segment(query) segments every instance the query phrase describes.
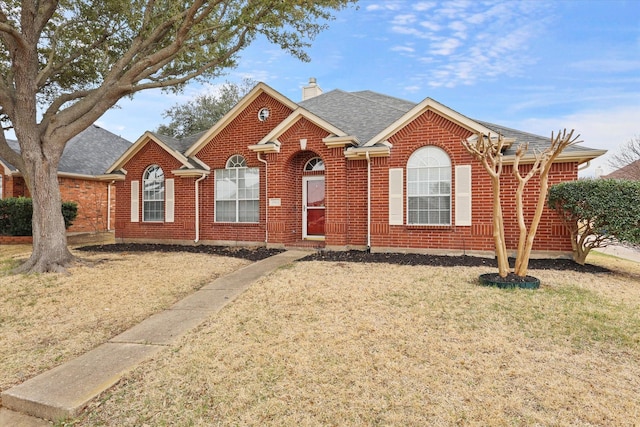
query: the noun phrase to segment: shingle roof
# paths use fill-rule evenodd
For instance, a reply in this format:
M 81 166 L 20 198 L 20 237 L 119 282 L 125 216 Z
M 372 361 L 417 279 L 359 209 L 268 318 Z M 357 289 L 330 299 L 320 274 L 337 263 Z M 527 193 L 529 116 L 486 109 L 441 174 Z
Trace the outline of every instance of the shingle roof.
M 181 154 L 184 154 L 188 148 L 189 148 L 207 131 L 204 131 L 188 136 L 182 139 L 173 138 L 173 137 L 157 133 L 151 132 L 150 133 L 167 145 Z
M 349 92 L 336 89 L 302 101 L 298 105 L 349 135 L 357 137 L 361 146 L 383 131 L 419 104 L 413 102 L 367 90 L 363 91 Z M 514 154 L 520 143 L 528 142 L 530 152 L 541 151 L 550 144 L 550 138 L 521 131 L 496 124 L 473 119 L 469 119 L 504 136 L 516 140 L 505 153 L 507 155 Z M 184 154 L 206 131 L 179 140 L 171 137 L 154 133 L 153 135 L 173 149 Z M 575 151 L 599 151 L 583 147 L 570 146 L 564 151 L 568 152 Z
M 342 130 L 349 135 L 355 135 L 362 145 L 405 114 L 417 104 L 369 91 L 354 92 L 350 93 L 339 90 L 334 90 L 298 103 L 300 106 Z
M 521 131 L 492 123 L 476 120 L 479 123 L 501 135 L 508 138 L 514 138 L 515 140 L 514 144 L 504 153 L 507 155 L 514 154 L 519 145 L 520 144 L 528 142 L 529 144 L 529 151 L 535 153 L 543 150 L 551 144 L 551 137 L 545 137 Z M 585 147 L 573 145 L 564 149 L 563 152 L 580 151 L 586 151 L 591 149 Z
M 66 145 L 59 163 L 58 172 L 94 176 L 104 174 L 109 167 L 131 146 L 131 142 L 95 125 L 92 125 L 68 141 Z M 12 140 L 8 140 L 9 146 L 17 152 L 20 152 L 18 141 Z M 16 167 L 10 166 L 12 170 L 16 171 Z

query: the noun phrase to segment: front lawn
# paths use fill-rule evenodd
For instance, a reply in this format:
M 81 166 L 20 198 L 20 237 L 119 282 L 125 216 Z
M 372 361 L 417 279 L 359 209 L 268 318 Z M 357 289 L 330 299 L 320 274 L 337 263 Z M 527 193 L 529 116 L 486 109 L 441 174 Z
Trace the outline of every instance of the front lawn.
M 609 273 L 583 273 L 570 271 L 530 270 L 543 281 L 540 290 L 506 290 L 477 286 L 477 275 L 494 270 L 488 267 L 444 267 L 316 261 L 299 262 L 268 275 L 181 342 L 138 368 L 93 404 L 83 416 L 65 424 L 81 426 L 160 426 L 262 425 L 266 426 L 457 425 L 586 425 L 613 426 L 634 425 L 640 415 L 640 264 L 594 254 L 588 261 L 614 270 Z

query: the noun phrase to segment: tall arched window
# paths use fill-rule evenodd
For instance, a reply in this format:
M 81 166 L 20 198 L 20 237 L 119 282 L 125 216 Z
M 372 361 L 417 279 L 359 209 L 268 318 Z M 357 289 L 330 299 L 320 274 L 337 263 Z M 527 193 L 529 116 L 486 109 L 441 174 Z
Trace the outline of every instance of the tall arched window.
M 165 184 L 164 174 L 161 167 L 157 165 L 151 165 L 146 170 L 143 176 L 143 221 L 153 222 L 164 221 Z
M 219 169 L 215 171 L 215 222 L 255 223 L 259 222 L 259 168 L 248 168 L 244 157 L 240 155 L 233 155 L 228 159 L 225 169 Z
M 427 146 L 417 150 L 411 155 L 407 164 L 407 218 L 408 224 L 423 225 L 451 225 L 451 162 L 446 152 L 436 146 Z

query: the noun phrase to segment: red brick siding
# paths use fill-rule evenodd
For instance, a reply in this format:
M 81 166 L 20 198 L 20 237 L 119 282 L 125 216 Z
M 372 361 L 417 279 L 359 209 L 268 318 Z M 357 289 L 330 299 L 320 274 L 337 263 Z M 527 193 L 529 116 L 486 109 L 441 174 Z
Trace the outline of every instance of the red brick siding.
M 108 183 L 99 181 L 76 178 L 68 178 L 60 177 L 58 181 L 62 200 L 76 202 L 78 206 L 78 215 L 72 226 L 68 230 L 68 232 L 95 232 L 106 231 L 115 227 L 115 205 L 116 201 L 115 186 L 111 187 L 111 225 L 107 225 L 108 193 Z M 3 182 L 4 197 L 30 197 L 30 193 L 22 177 L 12 176 L 5 176 Z
M 367 243 L 367 161 L 344 159 L 344 148 L 329 148 L 321 140 L 330 134 L 304 118 L 297 120 L 278 139 L 281 143 L 280 152 L 263 155 L 268 164 L 267 168 L 247 146 L 258 142 L 291 113 L 290 109 L 263 93 L 197 153 L 197 157 L 211 167 L 212 173 L 200 183 L 200 239 L 207 241 L 260 242 L 289 245 L 302 243 L 302 181 L 306 162 L 314 156 L 322 157 L 325 165 L 326 204 L 325 245 L 332 247 L 364 247 Z M 371 159 L 371 244 L 373 248 L 415 248 L 420 249 L 493 251 L 491 181 L 480 164 L 469 155 L 461 144 L 461 140 L 470 136 L 470 132 L 431 111 L 427 111 L 388 139 L 393 145 L 390 157 Z M 452 162 L 452 185 L 455 181 L 455 166 L 472 164 L 472 226 L 455 226 L 455 194 L 452 194 L 452 226 L 390 226 L 388 215 L 388 168 L 405 168 L 409 157 L 417 148 L 434 145 L 446 151 Z M 144 170 L 151 164 L 159 164 L 165 172 L 165 177 L 172 177 L 171 170 L 180 167 L 179 162 L 155 144 L 149 142 L 123 167 L 128 171 L 126 181 L 118 184 L 116 237 L 129 239 L 186 240 L 195 238 L 194 178 L 175 178 L 175 223 L 130 223 L 130 180 L 141 181 Z M 248 166 L 260 168 L 260 219 L 258 224 L 238 224 L 216 223 L 214 219 L 214 171 L 225 167 L 226 161 L 234 154 L 244 155 Z M 569 238 L 557 216 L 545 208 L 534 246 L 535 250 L 571 251 Z M 518 234 L 513 195 L 516 183 L 509 166 L 504 168 L 502 189 L 507 245 L 515 249 Z M 577 179 L 577 163 L 554 164 L 550 176 L 550 183 Z M 524 200 L 527 220 L 531 219 L 538 193 L 536 177 L 527 186 Z M 261 123 L 256 117 L 261 107 L 269 107 L 272 113 L 267 121 Z M 268 199 L 280 199 L 280 206 L 268 206 Z M 405 219 L 406 225 L 406 175 L 405 171 Z M 306 140 L 306 149 L 300 149 L 302 139 Z M 268 194 L 265 186 L 268 180 Z
M 118 199 L 116 206 L 116 238 L 123 237 L 135 239 L 185 239 L 194 238 L 194 223 L 195 219 L 194 204 L 194 178 L 181 178 L 174 175 L 172 171 L 180 168 L 182 164 L 153 141 L 149 141 L 123 166 L 127 172 L 125 181 L 121 181 L 116 184 Z M 158 164 L 163 170 L 165 179 L 175 179 L 175 213 L 174 222 L 143 222 L 142 183 L 143 175 L 148 166 Z M 139 215 L 138 222 L 130 222 L 131 181 L 139 181 L 140 185 L 139 200 Z
M 72 201 L 78 203 L 78 215 L 72 226 L 68 230 L 68 232 L 98 232 L 112 229 L 114 225 L 115 201 L 115 185 L 112 185 L 111 192 L 111 225 L 107 224 L 108 217 L 107 212 L 109 207 L 108 194 L 108 187 L 109 183 L 106 182 L 67 178 L 59 178 L 59 182 L 62 199 L 64 201 Z

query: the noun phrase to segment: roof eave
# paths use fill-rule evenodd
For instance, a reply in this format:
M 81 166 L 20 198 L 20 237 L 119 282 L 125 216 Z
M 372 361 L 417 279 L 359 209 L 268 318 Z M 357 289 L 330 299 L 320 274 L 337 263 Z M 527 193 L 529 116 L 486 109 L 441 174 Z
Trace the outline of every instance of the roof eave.
M 249 145 L 248 149 L 257 153 L 279 153 L 281 144 L 279 141 L 275 140 L 276 141 L 270 141 L 266 143 L 261 144 Z
M 279 124 L 268 134 L 259 141 L 257 145 L 263 145 L 275 141 L 291 127 L 301 119 L 304 118 L 308 120 L 317 126 L 323 129 L 329 133 L 329 137 L 340 138 L 355 138 L 348 135 L 343 131 L 325 120 L 301 107 L 298 107 L 284 120 Z
M 206 176 L 210 175 L 211 171 L 210 170 L 198 169 L 179 169 L 177 170 L 173 170 L 171 171 L 174 175 L 182 178 L 199 177 Z
M 356 147 L 359 145 L 359 141 L 357 137 L 352 135 L 340 136 L 331 135 L 326 137 L 322 140 L 328 148 L 341 147 L 352 146 Z
M 159 139 L 150 131 L 146 131 L 130 148 L 126 150 L 121 157 L 116 160 L 113 164 L 106 172 L 108 174 L 113 172 L 121 168 L 150 141 L 154 142 L 169 154 L 185 166 L 185 167 L 190 168 L 189 162 L 185 155 L 170 147 Z
M 298 106 L 297 104 L 265 84 L 260 82 L 246 95 L 226 114 L 205 133 L 189 148 L 185 152 L 185 156 L 194 156 L 214 137 L 232 121 L 252 102 L 262 93 L 266 93 L 277 101 L 294 111 Z
M 378 134 L 365 143 L 364 146 L 372 146 L 388 139 L 418 117 L 427 111 L 431 110 L 464 128 L 476 134 L 480 133 L 484 135 L 496 134 L 496 132 L 473 120 L 430 98 L 426 98 Z
M 578 150 L 560 153 L 554 163 L 566 163 L 575 162 L 579 164 L 579 165 L 594 159 L 605 154 L 608 150 L 602 150 L 589 149 L 585 150 Z M 523 156 L 520 162 L 522 164 L 528 164 L 533 163 L 536 159 L 536 153 L 530 153 Z M 510 165 L 514 163 L 515 155 L 511 154 L 503 157 L 503 164 Z
M 390 155 L 391 145 L 380 145 L 368 147 L 351 147 L 346 149 L 344 154 L 346 159 L 353 160 L 363 160 L 368 158 L 377 157 L 387 157 Z

